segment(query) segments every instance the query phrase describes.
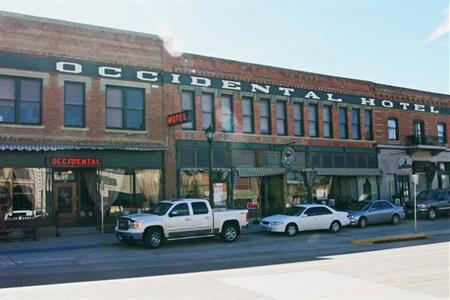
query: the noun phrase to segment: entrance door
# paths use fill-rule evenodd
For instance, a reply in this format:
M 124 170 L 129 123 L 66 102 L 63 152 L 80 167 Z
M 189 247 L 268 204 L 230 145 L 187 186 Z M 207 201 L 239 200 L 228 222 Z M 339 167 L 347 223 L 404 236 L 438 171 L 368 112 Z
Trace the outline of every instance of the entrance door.
M 68 183 L 54 183 L 53 187 L 54 187 L 54 207 L 58 214 L 58 220 L 67 221 L 75 221 L 77 211 L 76 182 L 70 182 Z

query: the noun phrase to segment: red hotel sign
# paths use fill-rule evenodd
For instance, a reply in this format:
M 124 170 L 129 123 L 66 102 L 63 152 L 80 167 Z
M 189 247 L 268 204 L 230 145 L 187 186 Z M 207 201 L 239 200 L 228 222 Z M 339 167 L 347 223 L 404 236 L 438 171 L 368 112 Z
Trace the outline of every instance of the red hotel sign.
M 50 167 L 72 167 L 93 168 L 97 168 L 101 167 L 101 160 L 100 158 L 90 157 L 48 157 L 47 160 L 47 165 Z
M 183 111 L 181 112 L 180 112 L 173 114 L 167 116 L 167 123 L 169 127 L 170 127 L 186 123 L 190 122 L 189 121 L 189 111 Z

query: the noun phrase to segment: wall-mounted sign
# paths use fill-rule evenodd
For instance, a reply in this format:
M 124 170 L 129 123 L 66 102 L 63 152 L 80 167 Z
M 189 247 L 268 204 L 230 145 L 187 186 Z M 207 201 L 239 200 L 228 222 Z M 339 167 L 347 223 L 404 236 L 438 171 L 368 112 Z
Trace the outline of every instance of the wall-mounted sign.
M 413 160 L 408 156 L 402 156 L 399 160 L 399 169 L 403 169 L 412 168 L 413 164 Z
M 171 84 L 195 86 L 236 91 L 288 97 L 294 97 L 308 100 L 327 101 L 352 104 L 370 107 L 380 107 L 408 111 L 425 112 L 439 114 L 450 115 L 450 107 L 438 107 L 430 105 L 391 100 L 387 99 L 374 98 L 362 95 L 349 95 L 329 92 L 312 89 L 307 89 L 290 86 L 281 86 L 270 84 L 231 80 L 223 78 L 200 76 L 188 74 L 175 73 L 152 69 L 140 69 L 130 66 L 107 64 L 96 62 L 78 60 L 53 57 L 37 56 L 6 52 L 0 52 L 0 68 L 8 68 L 40 71 L 49 73 L 54 72 L 77 75 L 96 77 L 112 78 L 122 80 L 131 80 L 148 82 L 152 84 Z
M 293 166 L 295 162 L 295 151 L 291 147 L 288 147 L 284 148 L 281 155 L 282 155 L 281 160 L 282 164 L 285 168 L 289 168 Z
M 247 202 L 247 209 L 258 209 L 259 207 L 259 202 Z
M 189 117 L 190 113 L 189 112 L 191 111 L 181 111 L 183 112 L 178 112 L 167 116 L 167 125 L 170 127 L 186 123 L 190 122 L 190 118 Z
M 57 156 L 59 157 L 49 156 L 51 157 L 47 157 L 47 165 L 48 167 L 71 168 L 100 168 L 101 166 L 101 160 L 100 158 L 90 157 L 63 157 Z

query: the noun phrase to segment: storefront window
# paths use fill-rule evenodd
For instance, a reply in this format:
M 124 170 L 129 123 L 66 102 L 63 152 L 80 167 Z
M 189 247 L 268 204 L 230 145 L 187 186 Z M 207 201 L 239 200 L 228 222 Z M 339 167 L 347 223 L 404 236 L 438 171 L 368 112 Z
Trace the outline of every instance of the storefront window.
M 180 173 L 180 198 L 199 198 L 207 200 L 209 199 L 209 177 L 208 172 L 201 170 L 182 170 Z M 226 182 L 216 182 L 213 184 L 214 194 L 213 198 L 214 200 L 214 207 L 227 207 L 228 191 Z
M 160 170 L 144 170 L 128 171 L 121 169 L 105 169 L 100 172 L 101 182 L 100 191 L 103 201 L 104 209 L 110 216 L 135 213 L 148 209 L 158 202 L 161 190 L 160 185 Z
M 48 182 L 52 178 L 46 174 L 50 173 L 44 168 L 0 168 L 0 191 L 2 195 L 2 198 L 9 199 L 6 214 L 9 216 L 33 216 L 41 218 L 47 218 L 50 213 L 51 202 L 48 197 L 47 188 L 49 186 Z
M 147 209 L 157 204 L 161 198 L 161 171 L 154 169 L 147 169 L 143 170 L 135 170 L 136 182 L 136 199 L 142 199 L 142 208 Z

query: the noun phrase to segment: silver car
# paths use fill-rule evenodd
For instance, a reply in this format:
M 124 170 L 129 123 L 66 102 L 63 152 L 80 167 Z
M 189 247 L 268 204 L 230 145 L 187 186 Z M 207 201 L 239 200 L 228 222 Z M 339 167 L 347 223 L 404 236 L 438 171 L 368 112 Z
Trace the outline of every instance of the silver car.
M 369 200 L 356 203 L 350 206 L 348 212 L 351 225 L 357 225 L 361 228 L 365 228 L 368 224 L 383 223 L 387 223 L 398 224 L 400 220 L 405 218 L 405 213 L 403 207 L 394 205 L 390 202 L 385 200 Z

